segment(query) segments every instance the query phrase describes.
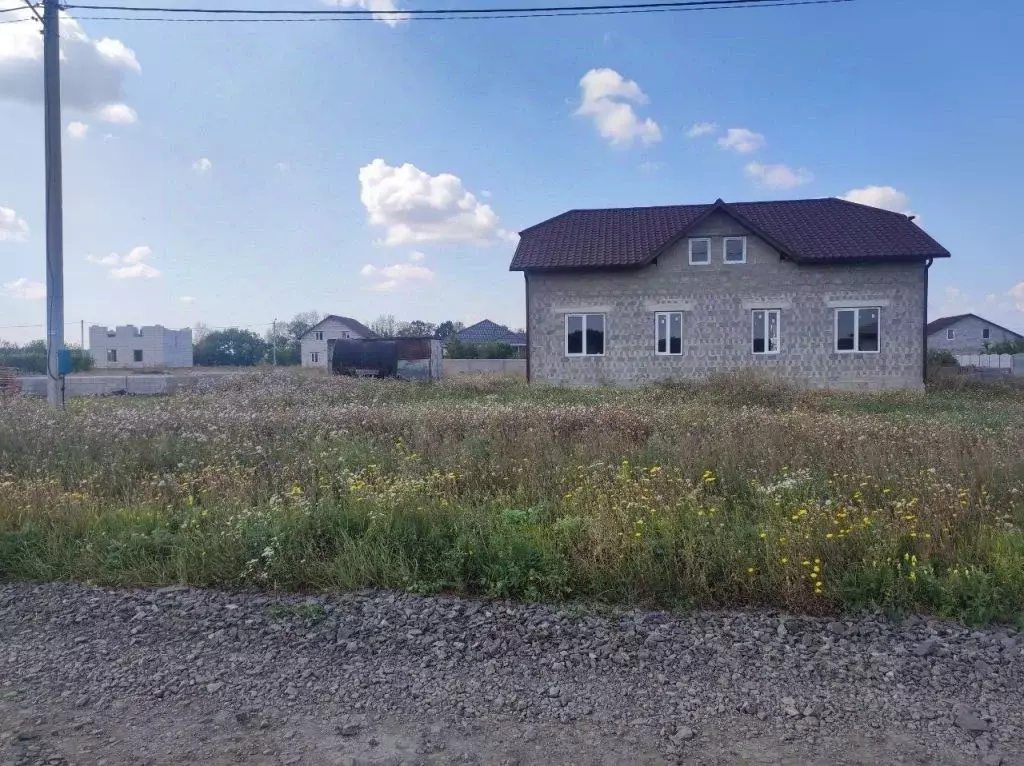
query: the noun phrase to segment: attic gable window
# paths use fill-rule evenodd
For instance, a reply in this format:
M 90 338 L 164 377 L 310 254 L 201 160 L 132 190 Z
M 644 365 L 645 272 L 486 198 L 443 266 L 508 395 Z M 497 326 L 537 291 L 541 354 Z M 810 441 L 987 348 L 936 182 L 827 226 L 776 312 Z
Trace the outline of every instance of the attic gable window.
M 692 265 L 705 265 L 710 264 L 711 259 L 710 254 L 711 246 L 711 242 L 710 238 L 693 238 L 689 240 L 689 263 Z
M 315 336 L 315 340 L 319 341 L 323 341 L 324 339 L 324 332 L 322 331 L 316 331 L 314 335 Z
M 951 328 L 947 329 L 947 333 L 946 334 L 947 340 L 954 340 L 955 338 L 955 330 Z
M 725 237 L 723 241 L 723 262 L 729 264 L 741 264 L 746 262 L 746 237 Z

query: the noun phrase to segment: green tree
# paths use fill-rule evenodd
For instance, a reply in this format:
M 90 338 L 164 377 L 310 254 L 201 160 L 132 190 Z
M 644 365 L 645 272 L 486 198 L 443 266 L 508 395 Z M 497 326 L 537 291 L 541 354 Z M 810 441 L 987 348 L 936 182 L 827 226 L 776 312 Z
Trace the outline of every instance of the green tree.
M 194 361 L 197 366 L 253 366 L 265 360 L 269 345 L 258 335 L 252 331 L 236 328 L 229 328 L 224 330 L 210 332 L 203 340 L 196 344 L 194 350 Z
M 378 317 L 370 323 L 369 328 L 377 335 L 381 337 L 393 337 L 397 335 L 398 331 L 398 323 L 393 314 L 386 314 Z
M 508 359 L 515 358 L 517 354 L 516 349 L 508 343 L 504 342 L 491 343 L 481 344 L 478 348 L 478 353 L 480 358 L 489 359 Z
M 436 329 L 437 337 L 443 341 L 448 340 L 451 336 L 465 328 L 465 324 L 460 321 L 447 320 L 440 323 Z
M 453 337 L 447 344 L 445 349 L 446 357 L 453 359 L 474 359 L 479 357 L 479 351 L 476 345 L 462 342 L 457 337 Z
M 42 340 L 34 340 L 22 346 L 0 340 L 0 367 L 12 367 L 24 373 L 42 375 L 46 373 L 47 357 L 46 341 Z M 89 352 L 78 346 L 73 345 L 67 347 L 71 357 L 71 372 L 83 372 L 92 369 L 94 361 Z
M 1013 354 L 1024 353 L 1024 340 L 1019 339 L 1011 341 L 1005 341 L 993 344 L 989 348 L 988 353 L 997 354 Z
M 437 330 L 437 326 L 431 323 L 420 320 L 415 320 L 411 322 L 404 322 L 399 325 L 397 331 L 397 336 L 412 337 L 421 337 L 434 336 Z

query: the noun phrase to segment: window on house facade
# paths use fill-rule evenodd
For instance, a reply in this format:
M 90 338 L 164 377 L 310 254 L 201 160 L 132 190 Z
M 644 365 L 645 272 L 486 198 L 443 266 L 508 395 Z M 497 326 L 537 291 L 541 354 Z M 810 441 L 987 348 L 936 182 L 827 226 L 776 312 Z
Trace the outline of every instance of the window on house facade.
M 655 350 L 657 355 L 682 355 L 681 338 L 682 312 L 657 312 L 655 316 L 656 336 L 656 346 Z
M 953 329 L 947 329 L 946 335 L 947 339 L 948 340 L 954 340 L 955 338 L 955 330 Z
M 864 308 L 837 309 L 835 315 L 835 351 L 843 353 L 851 353 L 855 352 L 870 353 L 878 352 L 880 348 L 880 308 Z
M 710 238 L 695 238 L 689 240 L 689 263 L 695 265 L 705 265 L 710 263 L 710 252 L 711 242 Z
M 316 331 L 315 334 L 315 340 L 319 341 L 323 341 L 324 339 L 324 332 L 322 331 Z
M 135 349 L 133 352 L 133 362 L 143 362 L 143 350 L 139 349 Z
M 726 237 L 723 241 L 723 259 L 726 264 L 740 264 L 746 262 L 746 237 Z
M 985 341 L 986 340 L 990 339 L 991 335 L 991 333 L 990 328 L 983 328 L 982 333 L 982 337 Z
M 117 363 L 117 349 L 108 349 L 106 352 L 106 359 L 108 363 Z
M 605 314 L 566 314 L 566 356 L 603 356 L 605 351 Z
M 311 352 L 311 362 L 314 364 L 319 364 L 320 360 L 320 352 Z
M 351 338 L 351 334 L 350 332 L 346 330 L 341 332 L 341 338 L 344 339 L 349 339 Z
M 775 354 L 780 352 L 780 327 L 781 311 L 776 309 L 756 310 L 752 312 L 752 354 Z

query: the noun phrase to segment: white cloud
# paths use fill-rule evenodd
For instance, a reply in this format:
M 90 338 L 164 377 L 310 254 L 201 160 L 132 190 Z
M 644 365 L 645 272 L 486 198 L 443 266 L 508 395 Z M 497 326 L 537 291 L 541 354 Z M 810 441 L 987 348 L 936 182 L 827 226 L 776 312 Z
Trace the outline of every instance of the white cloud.
M 761 185 L 773 189 L 790 189 L 811 182 L 814 177 L 811 172 L 803 168 L 795 169 L 783 164 L 764 164 L 756 162 L 751 162 L 744 167 L 747 176 Z
M 953 287 L 946 287 L 944 292 L 948 300 L 954 300 L 958 299 L 962 296 L 962 292 L 959 288 Z
M 394 0 L 323 0 L 327 5 L 342 8 L 356 8 L 374 12 L 372 17 L 393 27 L 402 21 L 408 20 L 411 15 L 402 13 L 395 13 L 398 9 Z
M 1016 310 L 1024 312 L 1024 281 L 1021 281 L 1008 291 L 1009 296 L 1013 299 Z
M 72 121 L 67 128 L 67 132 L 70 138 L 80 140 L 86 138 L 89 130 L 89 125 L 85 123 L 77 121 Z
M 201 174 L 208 172 L 212 169 L 212 161 L 205 157 L 203 157 L 193 163 L 192 169 Z
M 197 298 L 190 296 L 182 296 L 178 299 L 183 303 L 188 304 L 193 304 L 197 302 Z
M 722 148 L 734 151 L 741 154 L 751 153 L 763 147 L 766 142 L 765 137 L 761 134 L 745 128 L 731 128 L 726 131 L 726 135 L 718 139 L 718 145 Z
M 992 303 L 996 302 L 998 298 L 995 293 L 990 293 L 985 296 L 986 303 Z
M 717 132 L 719 125 L 714 122 L 701 122 L 693 125 L 687 132 L 687 137 L 691 138 L 695 138 L 710 134 Z
M 127 75 L 140 72 L 141 68 L 134 52 L 119 40 L 108 38 L 93 40 L 84 31 L 78 21 L 65 12 L 61 12 L 59 25 L 61 57 L 62 102 L 67 109 L 87 113 L 95 112 L 109 105 L 122 104 L 124 97 L 124 85 Z M 37 103 L 42 101 L 42 68 L 43 42 L 39 27 L 29 9 L 15 6 L 12 12 L 4 14 L 4 21 L 29 20 L 31 23 L 16 23 L 0 25 L 0 99 Z
M 368 287 L 371 290 L 384 292 L 392 291 L 404 286 L 411 286 L 412 284 L 433 281 L 435 274 L 432 270 L 424 266 L 411 263 L 397 263 L 379 268 L 369 263 L 360 269 L 360 274 L 365 278 L 372 280 Z M 419 255 L 423 257 L 422 253 L 414 252 L 412 256 Z M 423 260 L 423 258 L 416 259 L 411 256 L 410 260 Z
M 161 272 L 147 263 L 137 263 L 122 267 L 112 268 L 109 273 L 110 277 L 116 279 L 157 278 L 161 277 Z
M 23 277 L 3 284 L 3 293 L 9 297 L 21 300 L 40 300 L 45 298 L 46 294 L 46 289 L 44 283 L 33 281 Z
M 413 262 L 421 262 L 426 259 L 425 253 L 418 251 L 412 251 L 409 256 L 409 260 Z
M 105 122 L 124 125 L 136 123 L 138 118 L 135 110 L 123 103 L 115 103 L 103 106 L 95 113 L 98 119 Z
M 360 169 L 361 200 L 367 210 L 371 225 L 383 227 L 386 232 L 382 243 L 389 246 L 430 242 L 466 242 L 485 243 L 507 238 L 508 232 L 499 228 L 499 219 L 490 206 L 481 202 L 466 189 L 458 177 L 447 172 L 433 176 L 409 163 L 392 167 L 379 157 Z
M 374 277 L 378 276 L 399 281 L 431 281 L 434 277 L 434 272 L 427 267 L 414 265 L 406 263 L 399 263 L 383 267 L 378 267 L 368 264 L 363 267 L 360 272 L 364 277 Z
M 632 104 L 647 104 L 648 98 L 635 81 L 626 80 L 615 70 L 608 68 L 590 69 L 578 82 L 582 93 L 582 101 L 576 113 L 593 119 L 600 135 L 615 145 L 629 146 L 637 138 L 644 144 L 654 144 L 662 139 L 660 127 L 652 118 L 641 120 L 634 110 Z
M 290 169 L 290 165 L 285 162 L 277 162 L 274 167 L 277 171 L 282 172 L 288 172 Z
M 24 219 L 19 217 L 13 209 L 0 206 L 0 242 L 5 241 L 24 241 L 27 237 L 29 233 L 29 228 L 27 223 Z
M 909 198 L 907 194 L 890 186 L 868 186 L 863 188 L 853 189 L 840 197 L 848 201 L 897 212 L 905 212 L 909 205 Z
M 108 276 L 115 279 L 157 278 L 161 277 L 161 272 L 147 262 L 152 254 L 151 248 L 144 246 L 137 246 L 123 256 L 116 253 L 101 257 L 86 255 L 86 261 L 99 265 L 109 267 Z
M 481 196 L 485 198 L 489 198 L 492 196 L 492 192 L 486 189 L 481 191 Z

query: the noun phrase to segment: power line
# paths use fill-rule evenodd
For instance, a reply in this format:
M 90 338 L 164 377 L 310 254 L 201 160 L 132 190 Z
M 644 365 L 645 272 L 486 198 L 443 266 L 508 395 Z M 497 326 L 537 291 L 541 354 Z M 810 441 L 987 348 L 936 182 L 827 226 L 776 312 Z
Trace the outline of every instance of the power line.
M 36 7 L 28 0 L 23 0 L 24 3 L 29 9 L 40 23 L 44 22 L 43 21 L 42 17 L 39 13 Z M 12 8 L 8 10 L 13 10 Z
M 586 17 L 593 16 L 634 15 L 656 13 L 668 13 L 725 10 L 737 10 L 802 6 L 830 5 L 853 2 L 855 0 L 757 0 L 757 4 L 749 4 L 751 0 L 741 0 L 747 4 L 665 8 L 570 12 L 553 12 L 518 14 L 501 14 L 446 16 L 415 16 L 408 20 L 413 21 L 505 20 L 510 19 Z M 133 16 L 101 16 L 78 15 L 79 20 L 86 21 L 167 22 L 176 23 L 264 23 L 315 22 L 354 22 L 358 21 L 373 22 L 379 20 L 369 16 L 361 17 L 294 17 L 214 18 L 165 16 L 159 17 Z
M 662 0 L 658 2 L 612 3 L 592 5 L 579 5 L 438 9 L 394 9 L 380 10 L 358 9 L 301 9 L 297 10 L 193 7 L 157 7 L 114 5 L 66 4 L 65 9 L 138 13 L 153 13 L 238 15 L 340 17 L 360 17 L 369 16 L 376 19 L 386 16 L 410 17 L 417 16 L 459 16 L 469 14 L 484 16 L 500 14 L 519 14 L 624 10 L 652 10 L 691 7 L 768 4 L 775 0 Z
M 517 19 L 627 15 L 724 10 L 740 10 L 758 8 L 828 5 L 852 2 L 855 0 L 708 0 L 715 3 L 690 6 L 675 6 L 663 8 L 643 8 L 624 6 L 618 9 L 585 11 L 571 10 L 544 12 L 521 12 L 497 14 L 476 12 L 464 15 L 452 15 L 412 16 L 406 20 L 419 21 L 500 20 Z M 179 23 L 278 23 L 301 22 L 351 22 L 358 21 L 373 22 L 381 20 L 371 15 L 357 16 L 301 16 L 283 17 L 275 15 L 262 15 L 246 18 L 157 16 L 159 17 L 135 16 L 85 15 L 78 14 L 77 18 L 90 21 L 164 22 Z M 4 21 L 0 19 L 0 24 L 30 23 L 32 19 L 23 18 Z M 77 8 L 84 6 L 67 6 Z

